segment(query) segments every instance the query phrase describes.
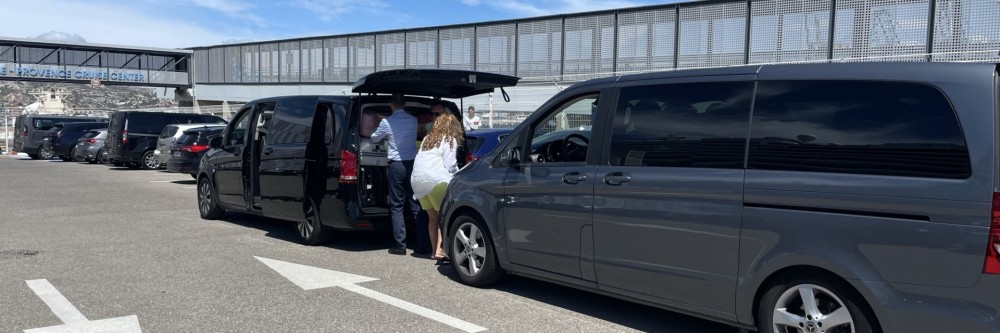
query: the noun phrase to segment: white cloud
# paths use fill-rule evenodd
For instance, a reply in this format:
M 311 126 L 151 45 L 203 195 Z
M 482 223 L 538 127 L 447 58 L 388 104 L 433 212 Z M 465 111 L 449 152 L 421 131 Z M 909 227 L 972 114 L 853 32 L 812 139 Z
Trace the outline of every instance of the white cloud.
M 89 42 L 94 43 L 173 48 L 218 44 L 224 40 L 249 38 L 253 35 L 245 31 L 222 31 L 192 23 L 177 15 L 165 15 L 161 13 L 149 13 L 132 6 L 126 2 L 120 2 L 61 0 L 18 1 L 15 11 L 25 13 L 45 13 L 43 20 L 34 15 L 6 15 L 0 32 L 0 36 L 20 38 L 31 38 L 50 31 L 60 31 L 81 36 Z
M 600 10 L 607 9 L 633 7 L 640 6 L 649 3 L 642 3 L 634 1 L 624 0 L 540 0 L 536 1 L 518 0 L 499 0 L 487 3 L 494 7 L 516 13 L 529 16 L 537 16 L 581 12 Z M 461 0 L 464 2 L 470 0 Z
M 340 16 L 357 10 L 372 9 L 383 9 L 389 7 L 384 3 L 377 0 L 293 0 L 289 3 L 293 6 L 308 10 L 318 15 L 321 20 L 325 21 L 329 21 Z
M 462 3 L 466 5 L 472 6 L 476 6 L 480 4 L 480 0 L 461 0 Z

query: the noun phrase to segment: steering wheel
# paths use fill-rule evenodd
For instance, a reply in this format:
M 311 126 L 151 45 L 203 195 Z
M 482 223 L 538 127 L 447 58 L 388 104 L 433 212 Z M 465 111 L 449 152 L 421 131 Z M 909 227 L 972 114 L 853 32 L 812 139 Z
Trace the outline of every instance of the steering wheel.
M 583 135 L 575 133 L 569 135 L 563 140 L 562 155 L 564 161 L 576 161 L 585 159 L 587 149 L 589 145 L 589 139 Z
M 558 141 L 554 141 L 549 143 L 545 146 L 545 153 L 540 155 L 540 162 L 561 162 L 564 156 L 564 152 L 561 145 Z

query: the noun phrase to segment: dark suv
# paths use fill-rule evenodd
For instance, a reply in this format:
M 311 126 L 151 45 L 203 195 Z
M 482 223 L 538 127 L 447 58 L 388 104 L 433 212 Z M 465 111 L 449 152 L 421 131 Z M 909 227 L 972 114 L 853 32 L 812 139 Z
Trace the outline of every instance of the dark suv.
M 109 126 L 107 122 L 81 122 L 79 123 L 63 123 L 52 129 L 59 129 L 55 131 L 50 130 L 47 134 L 47 139 L 44 143 L 45 148 L 51 151 L 52 154 L 64 161 L 72 161 L 75 155 L 78 139 L 91 130 L 101 129 L 105 129 Z
M 224 119 L 212 115 L 133 111 L 120 111 L 114 113 L 108 126 L 108 136 L 105 142 L 105 150 L 108 154 L 109 161 L 117 165 L 124 165 L 132 168 L 155 169 L 159 167 L 159 161 L 155 158 L 154 151 L 160 134 L 167 125 L 174 124 L 204 123 L 227 124 Z
M 560 91 L 516 128 L 498 148 L 454 175 L 441 210 L 446 245 L 460 281 L 480 287 L 496 281 L 507 272 L 640 302 L 764 332 L 1000 332 L 1000 75 L 996 64 L 926 63 L 842 63 L 830 64 L 772 65 L 675 71 L 590 80 Z
M 222 135 L 210 141 L 210 149 L 202 161 L 198 178 L 199 209 L 203 219 L 219 218 L 225 210 L 257 214 L 297 222 L 299 234 L 304 243 L 315 244 L 323 241 L 331 229 L 364 230 L 383 228 L 389 225 L 387 150 L 385 142 L 372 142 L 369 137 L 378 125 L 376 114 L 389 111 L 389 96 L 376 93 L 409 93 L 405 110 L 418 118 L 418 139 L 422 138 L 424 125 L 434 120 L 430 110 L 434 97 L 459 98 L 490 92 L 495 88 L 515 85 L 519 78 L 502 75 L 453 70 L 417 70 L 409 69 L 373 73 L 358 81 L 352 91 L 366 95 L 350 96 L 292 96 L 261 99 L 247 103 L 233 119 Z M 445 100 L 445 107 L 461 120 L 459 106 Z
M 15 120 L 15 129 L 17 132 L 14 137 L 13 143 L 12 152 L 23 153 L 27 154 L 33 159 L 49 159 L 54 157 L 51 152 L 43 149 L 43 138 L 46 132 L 59 123 L 78 122 L 107 122 L 108 118 L 44 115 L 19 115 Z
M 200 161 L 207 151 L 210 139 L 219 135 L 223 132 L 224 127 L 206 127 L 193 128 L 183 131 L 181 136 L 171 144 L 170 149 L 166 153 L 169 157 L 165 164 L 167 171 L 173 172 L 190 174 L 196 177 L 198 170 Z

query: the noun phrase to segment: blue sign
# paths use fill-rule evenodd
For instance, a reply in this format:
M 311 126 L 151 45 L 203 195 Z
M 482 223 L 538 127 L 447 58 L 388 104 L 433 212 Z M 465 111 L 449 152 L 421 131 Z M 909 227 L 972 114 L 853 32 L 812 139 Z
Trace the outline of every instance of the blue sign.
M 66 79 L 87 80 L 95 79 L 108 81 L 125 82 L 146 82 L 146 76 L 143 72 L 135 71 L 114 72 L 110 73 L 106 71 L 87 69 L 79 69 L 75 70 L 59 69 L 55 66 L 46 66 L 39 68 L 33 66 L 21 65 L 8 69 L 7 65 L 0 65 L 0 76 L 12 76 L 32 78 Z

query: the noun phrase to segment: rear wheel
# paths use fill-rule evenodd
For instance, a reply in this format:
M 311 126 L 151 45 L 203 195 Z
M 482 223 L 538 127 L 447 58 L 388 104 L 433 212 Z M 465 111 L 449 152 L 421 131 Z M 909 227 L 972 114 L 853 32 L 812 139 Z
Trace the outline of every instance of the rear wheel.
M 874 316 L 860 296 L 844 284 L 821 277 L 792 278 L 775 284 L 762 297 L 758 310 L 759 331 L 767 333 L 876 333 L 881 332 L 874 320 Z
M 72 161 L 77 162 L 83 162 L 84 158 L 78 156 L 78 153 L 77 146 L 73 146 L 73 147 L 70 152 L 70 157 Z
M 96 163 L 103 164 L 107 164 L 108 162 L 107 156 L 104 154 L 103 150 L 99 150 L 96 154 L 95 158 L 96 162 Z
M 312 199 L 308 199 L 304 219 L 299 221 L 297 225 L 298 234 L 303 244 L 310 245 L 318 245 L 323 243 L 328 240 L 331 233 L 331 230 L 327 227 L 322 225 L 319 209 Z
M 452 225 L 450 242 L 451 246 L 450 256 L 452 264 L 456 270 L 461 281 L 465 284 L 478 287 L 486 286 L 497 282 L 506 274 L 499 265 L 492 239 L 488 234 L 488 230 L 478 218 L 468 215 L 463 215 L 458 217 Z
M 40 159 L 47 160 L 52 159 L 56 156 L 51 151 L 44 149 L 40 148 L 39 150 L 39 154 L 38 155 Z
M 207 177 L 203 177 L 199 182 L 197 191 L 198 195 L 198 200 L 199 210 L 201 218 L 212 220 L 220 218 L 224 215 L 225 211 L 219 207 L 217 200 L 217 193 L 213 185 Z
M 147 170 L 154 169 L 158 169 L 160 166 L 159 162 L 156 158 L 153 150 L 149 150 L 142 155 L 140 163 L 142 168 Z

